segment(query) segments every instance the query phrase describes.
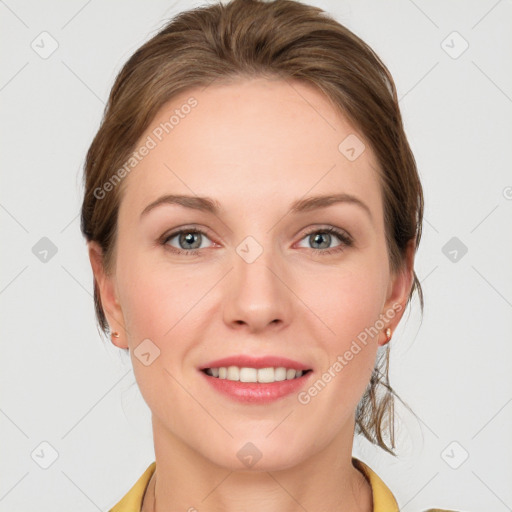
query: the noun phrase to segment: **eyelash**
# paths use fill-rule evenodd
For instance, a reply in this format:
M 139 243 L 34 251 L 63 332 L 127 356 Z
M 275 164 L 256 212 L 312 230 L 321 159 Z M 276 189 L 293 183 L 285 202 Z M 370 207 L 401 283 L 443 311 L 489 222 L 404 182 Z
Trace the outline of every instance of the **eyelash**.
M 311 250 L 320 255 L 331 255 L 340 252 L 353 245 L 353 240 L 347 233 L 331 226 L 328 228 L 314 228 L 306 233 L 301 239 L 301 240 L 313 234 L 320 233 L 325 233 L 330 235 L 334 234 L 340 240 L 341 244 L 333 248 L 316 250 L 311 248 Z M 163 236 L 160 242 L 161 245 L 169 247 L 171 251 L 179 255 L 194 256 L 198 255 L 202 249 L 185 250 L 170 246 L 167 245 L 167 242 L 176 236 L 184 233 L 189 234 L 200 234 L 208 237 L 207 233 L 200 229 L 194 228 L 185 228 Z

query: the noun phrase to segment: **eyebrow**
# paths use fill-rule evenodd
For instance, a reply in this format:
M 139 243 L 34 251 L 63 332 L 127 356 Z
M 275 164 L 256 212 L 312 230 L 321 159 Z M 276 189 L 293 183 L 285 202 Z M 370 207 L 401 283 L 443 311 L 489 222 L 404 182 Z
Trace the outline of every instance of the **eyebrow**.
M 290 213 L 299 213 L 306 212 L 330 206 L 339 203 L 346 203 L 358 206 L 364 210 L 369 217 L 371 222 L 373 222 L 372 213 L 368 206 L 361 200 L 355 196 L 345 193 L 339 193 L 341 194 L 314 196 L 295 201 L 290 208 Z M 220 203 L 212 198 L 196 196 L 167 194 L 160 197 L 146 206 L 141 214 L 141 218 L 160 205 L 168 204 L 172 204 L 180 205 L 187 208 L 211 213 L 217 216 L 220 212 L 221 208 Z

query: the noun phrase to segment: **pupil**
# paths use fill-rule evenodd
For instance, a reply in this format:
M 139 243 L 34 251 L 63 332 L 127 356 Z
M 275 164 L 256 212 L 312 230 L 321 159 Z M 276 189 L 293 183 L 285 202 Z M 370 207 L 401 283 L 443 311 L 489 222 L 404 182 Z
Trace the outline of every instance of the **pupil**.
M 198 236 L 198 233 L 188 233 L 184 235 L 182 235 L 182 239 L 185 239 L 185 243 L 188 244 L 193 244 L 194 242 L 194 238 Z M 196 248 L 198 247 L 196 243 L 196 246 L 191 248 Z
M 319 238 L 322 239 L 322 238 L 327 239 L 325 236 L 326 235 L 319 234 L 315 234 L 314 237 L 314 242 L 312 243 L 317 243 L 317 242 Z M 328 242 L 326 245 L 324 242 L 324 246 L 321 248 L 324 248 L 328 246 Z M 320 244 L 322 243 L 321 241 Z

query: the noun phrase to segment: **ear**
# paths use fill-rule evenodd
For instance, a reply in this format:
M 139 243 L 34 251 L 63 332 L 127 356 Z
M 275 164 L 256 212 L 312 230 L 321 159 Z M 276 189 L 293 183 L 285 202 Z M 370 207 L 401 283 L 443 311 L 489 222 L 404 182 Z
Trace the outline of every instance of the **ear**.
M 89 258 L 103 309 L 109 325 L 112 331 L 116 331 L 120 334 L 118 338 L 112 337 L 112 343 L 118 347 L 127 349 L 128 346 L 124 319 L 118 298 L 115 277 L 114 275 L 108 275 L 105 271 L 103 260 L 103 252 L 99 244 L 94 241 L 87 242 Z
M 386 324 L 384 328 L 378 343 L 381 347 L 388 342 L 385 332 L 388 327 L 391 329 L 391 334 L 395 331 L 403 315 L 412 286 L 414 278 L 414 265 L 415 241 L 414 239 L 408 243 L 406 251 L 405 266 L 396 273 L 392 273 L 387 292 L 387 298 L 382 311 L 382 318 Z

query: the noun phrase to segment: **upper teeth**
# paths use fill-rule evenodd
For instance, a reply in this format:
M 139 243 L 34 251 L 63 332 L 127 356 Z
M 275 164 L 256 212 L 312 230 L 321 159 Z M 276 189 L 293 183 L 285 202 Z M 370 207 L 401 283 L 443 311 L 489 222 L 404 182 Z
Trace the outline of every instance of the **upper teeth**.
M 271 367 L 258 369 L 247 367 L 228 366 L 230 367 L 210 368 L 206 369 L 206 374 L 223 379 L 244 382 L 252 382 L 269 383 L 277 381 L 291 380 L 302 376 L 303 370 L 288 369 L 284 367 L 275 368 Z

